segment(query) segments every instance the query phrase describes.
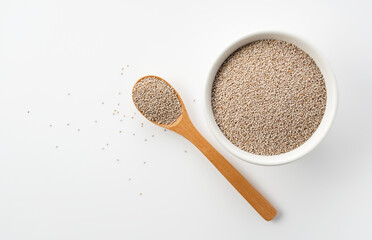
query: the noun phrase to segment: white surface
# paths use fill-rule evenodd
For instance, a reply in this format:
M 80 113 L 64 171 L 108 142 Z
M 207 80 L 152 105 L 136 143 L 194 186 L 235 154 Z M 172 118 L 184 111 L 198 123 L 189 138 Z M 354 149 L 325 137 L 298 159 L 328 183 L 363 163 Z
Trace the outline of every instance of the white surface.
M 213 64 L 209 72 L 203 97 L 204 113 L 209 128 L 219 143 L 228 151 L 235 156 L 241 159 L 254 164 L 271 166 L 284 164 L 292 162 L 301 158 L 314 149 L 324 138 L 328 132 L 334 120 L 337 108 L 337 87 L 335 78 L 332 70 L 330 66 L 321 54 L 313 46 L 297 36 L 281 31 L 264 30 L 264 31 L 252 32 L 231 44 L 221 53 Z M 319 126 L 313 134 L 304 144 L 293 150 L 282 154 L 271 156 L 264 156 L 255 154 L 242 150 L 229 141 L 227 137 L 222 132 L 215 121 L 211 101 L 211 93 L 214 80 L 217 72 L 225 60 L 234 52 L 241 47 L 252 42 L 266 39 L 276 39 L 289 42 L 304 50 L 316 63 L 323 75 L 327 91 L 327 99 L 325 113 Z
M 372 239 L 372 160 L 371 55 L 371 3 L 358 1 L 348 3 L 340 1 L 312 1 L 307 4 L 282 1 L 226 1 L 219 3 L 212 1 L 195 1 L 182 4 L 171 1 L 135 2 L 115 1 L 3 1 L 0 6 L 0 239 L 8 240 L 19 239 L 297 239 Z M 262 28 L 277 29 L 295 33 L 313 44 L 323 52 L 333 68 L 339 85 L 340 103 L 334 126 L 321 144 L 305 158 L 290 164 L 276 167 L 256 166 L 234 158 L 218 145 L 202 120 L 201 97 L 208 70 L 217 56 L 226 45 L 247 33 Z M 200 131 L 278 208 L 279 215 L 273 222 L 265 222 L 194 147 L 180 136 L 152 125 L 138 114 L 130 119 L 135 111 L 130 95 L 131 88 L 136 79 L 147 74 L 156 74 L 168 80 L 182 96 L 191 118 Z M 127 116 L 122 123 L 111 112 L 116 109 Z M 124 75 L 119 75 L 124 65 Z

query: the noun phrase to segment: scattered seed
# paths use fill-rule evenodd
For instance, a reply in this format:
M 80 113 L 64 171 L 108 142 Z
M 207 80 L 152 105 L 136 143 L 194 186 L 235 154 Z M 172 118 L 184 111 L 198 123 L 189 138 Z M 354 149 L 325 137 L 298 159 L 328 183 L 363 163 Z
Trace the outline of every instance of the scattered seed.
M 143 192 L 139 193 L 140 196 L 144 195 L 141 193 Z
M 66 94 L 69 96 L 72 94 L 70 93 Z
M 147 141 L 147 139 L 144 139 L 144 141 Z
M 134 136 L 135 136 L 135 133 L 131 134 Z
M 93 122 L 98 123 L 98 121 L 96 120 Z
M 131 181 L 131 178 L 127 179 L 130 181 Z
M 49 127 L 50 127 L 54 126 L 50 124 Z
M 131 119 L 134 119 L 134 116 L 132 116 Z
M 118 95 L 121 95 L 121 92 L 118 92 Z
M 146 164 L 145 160 L 143 163 Z
M 197 100 L 193 99 L 193 103 L 194 102 Z
M 120 129 L 119 133 L 121 134 L 122 132 Z
M 156 135 L 152 134 L 152 138 L 153 137 Z
M 121 160 L 117 159 L 115 159 L 119 162 Z
M 129 67 L 129 65 L 126 66 Z
M 77 131 L 80 131 L 80 129 L 77 129 Z
M 120 74 L 123 75 L 123 73 Z
M 120 118 L 120 122 L 123 122 L 122 118 L 121 120 Z
M 30 112 L 28 109 L 27 113 L 29 114 Z
M 166 132 L 166 129 L 164 129 L 164 132 Z
M 123 115 L 123 118 L 127 117 L 125 116 L 127 115 Z
M 107 143 L 106 146 L 109 146 L 109 143 Z
M 143 127 L 143 123 L 141 123 L 141 127 Z
M 103 147 L 100 149 L 105 150 L 105 148 Z
M 56 148 L 59 148 L 59 146 L 56 146 Z
M 65 124 L 68 126 L 70 126 L 70 123 Z
M 123 72 L 124 68 L 124 67 L 122 67 L 121 69 Z
M 184 150 L 185 153 L 187 153 L 187 150 Z
M 116 104 L 119 106 L 120 106 L 120 103 Z

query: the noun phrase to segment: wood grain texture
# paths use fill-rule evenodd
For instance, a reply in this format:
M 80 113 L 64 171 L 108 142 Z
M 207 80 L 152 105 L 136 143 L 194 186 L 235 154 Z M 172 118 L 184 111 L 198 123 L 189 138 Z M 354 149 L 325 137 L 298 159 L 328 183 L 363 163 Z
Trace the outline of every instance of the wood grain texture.
M 173 124 L 169 125 L 159 124 L 152 121 L 155 124 L 173 131 L 183 136 L 195 145 L 210 161 L 220 172 L 234 187 L 252 206 L 265 220 L 270 221 L 276 216 L 277 212 L 275 208 L 240 174 L 238 170 L 231 165 L 198 131 L 192 123 L 189 117 L 183 102 L 176 90 L 175 91 L 181 103 L 182 109 L 182 114 Z M 161 78 L 156 76 L 146 76 L 136 81 L 138 82 L 147 77 L 155 77 L 166 82 L 168 85 L 172 87 L 168 82 Z

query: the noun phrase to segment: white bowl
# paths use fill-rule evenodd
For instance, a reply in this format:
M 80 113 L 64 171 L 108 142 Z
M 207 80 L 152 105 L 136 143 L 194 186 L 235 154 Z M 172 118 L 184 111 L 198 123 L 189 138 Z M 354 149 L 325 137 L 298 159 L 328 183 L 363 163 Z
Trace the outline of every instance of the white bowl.
M 323 139 L 330 128 L 334 119 L 337 107 L 337 90 L 335 78 L 329 66 L 319 52 L 302 39 L 287 33 L 270 31 L 266 31 L 262 32 L 256 32 L 248 35 L 235 42 L 226 48 L 219 56 L 210 70 L 205 90 L 204 109 L 206 121 L 210 129 L 221 145 L 234 155 L 239 158 L 248 162 L 260 165 L 280 165 L 292 162 L 302 157 L 316 147 L 321 141 Z M 325 81 L 327 94 L 326 107 L 324 115 L 320 124 L 312 136 L 303 144 L 297 148 L 285 153 L 277 155 L 267 156 L 253 154 L 240 149 L 229 141 L 222 132 L 215 121 L 212 109 L 211 100 L 211 93 L 213 81 L 218 70 L 225 59 L 240 47 L 252 42 L 264 39 L 275 39 L 287 41 L 299 47 L 312 57 L 323 75 Z

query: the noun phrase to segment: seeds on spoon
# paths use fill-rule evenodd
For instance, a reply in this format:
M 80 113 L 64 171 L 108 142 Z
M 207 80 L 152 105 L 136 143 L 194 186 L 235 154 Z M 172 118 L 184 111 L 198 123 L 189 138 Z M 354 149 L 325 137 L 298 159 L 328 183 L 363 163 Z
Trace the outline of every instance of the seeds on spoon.
M 146 77 L 141 80 L 135 84 L 132 93 L 133 100 L 137 108 L 146 118 L 159 124 L 163 124 L 168 125 L 174 123 L 181 114 L 182 112 L 181 104 L 176 93 L 173 88 L 164 81 L 155 77 Z

